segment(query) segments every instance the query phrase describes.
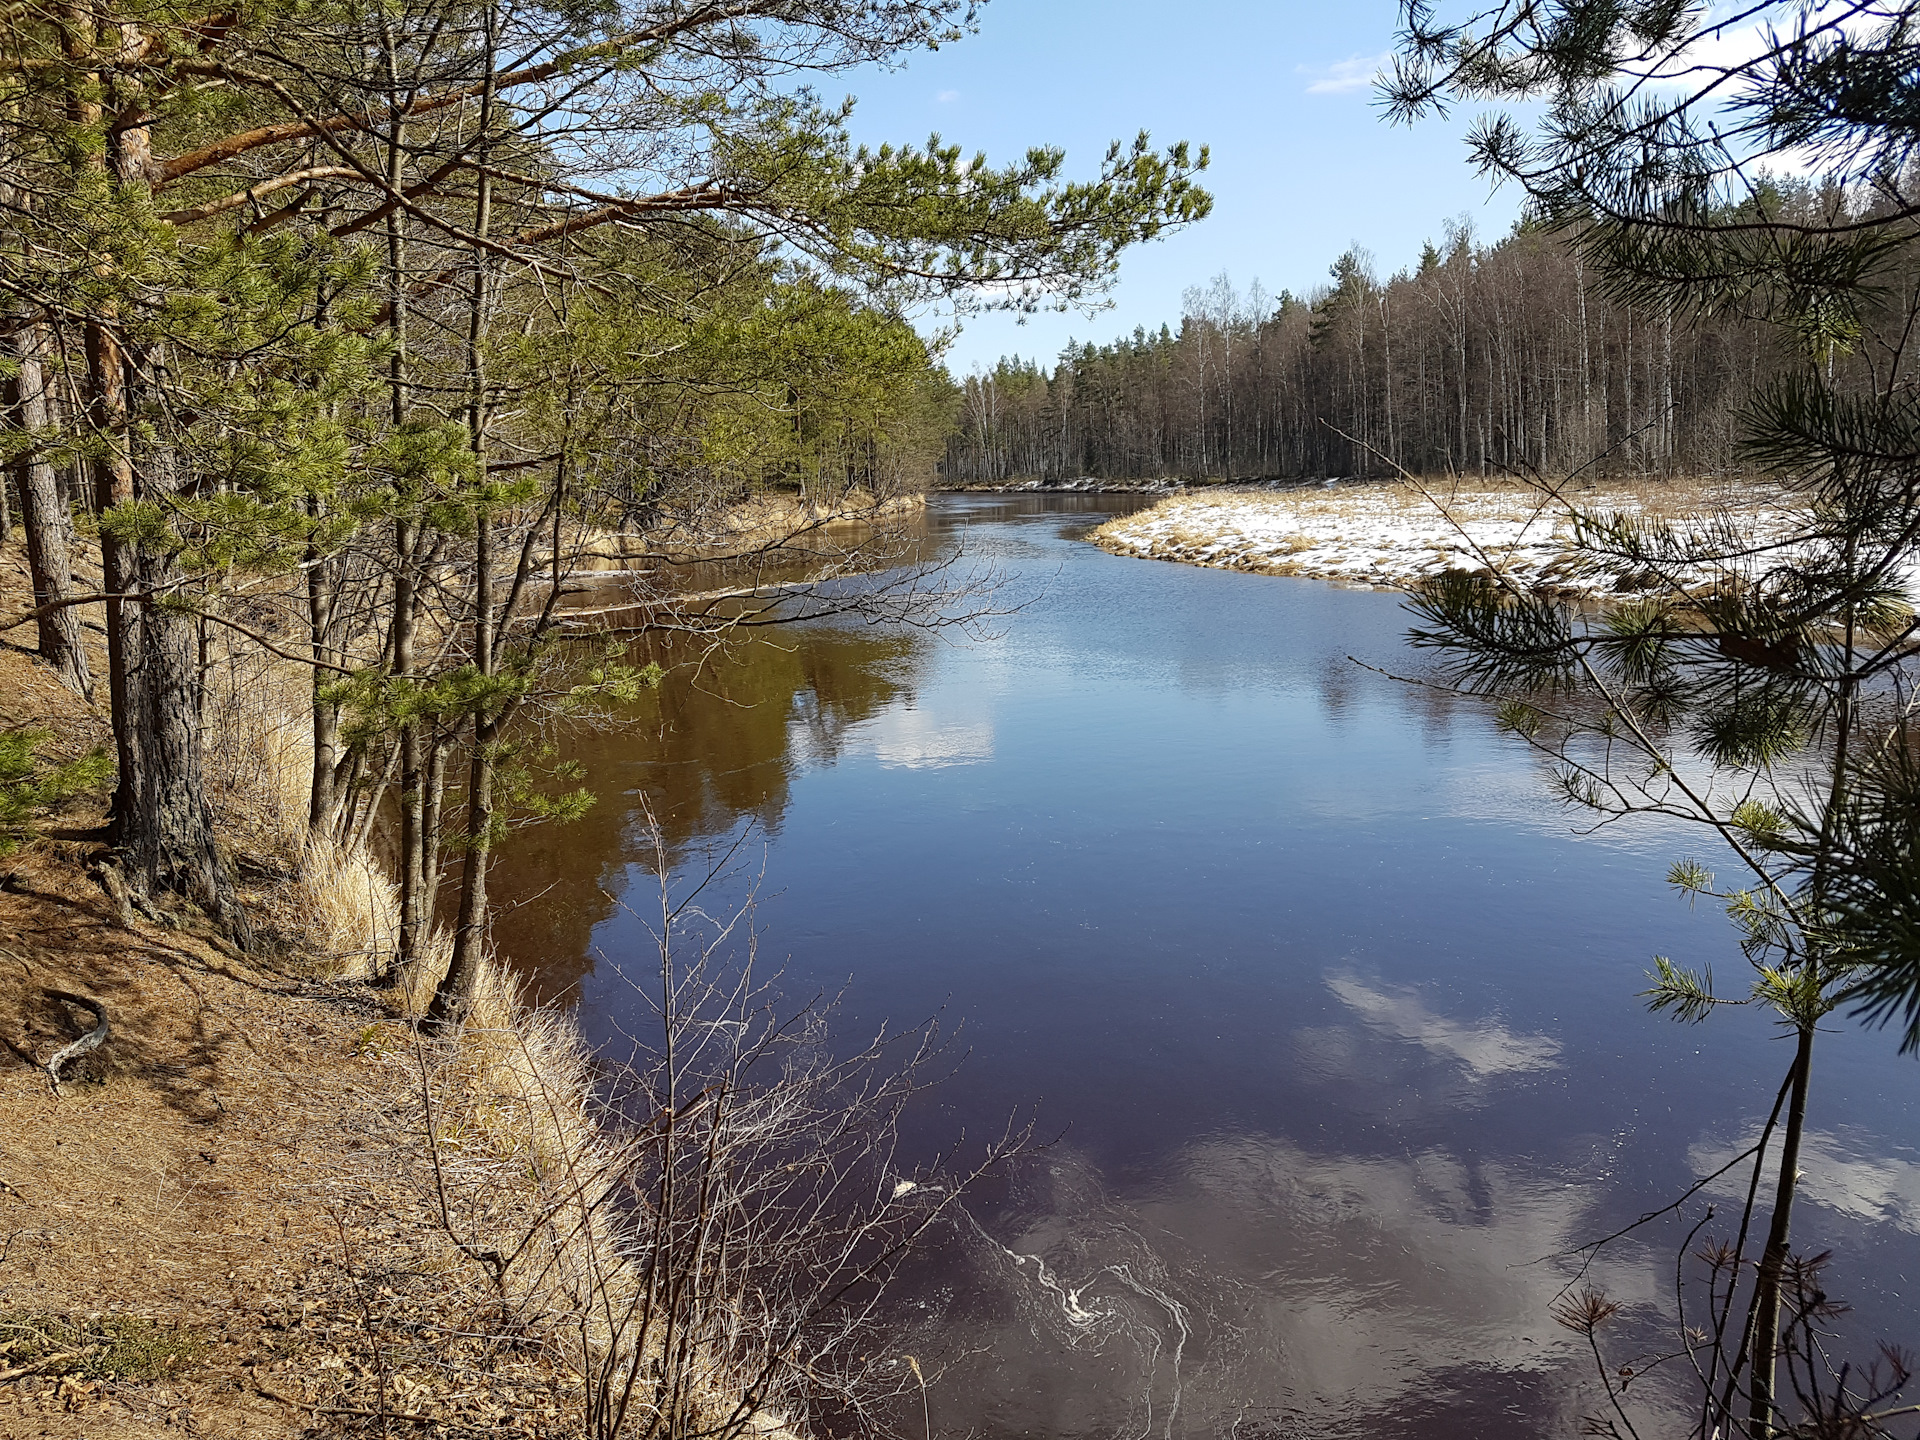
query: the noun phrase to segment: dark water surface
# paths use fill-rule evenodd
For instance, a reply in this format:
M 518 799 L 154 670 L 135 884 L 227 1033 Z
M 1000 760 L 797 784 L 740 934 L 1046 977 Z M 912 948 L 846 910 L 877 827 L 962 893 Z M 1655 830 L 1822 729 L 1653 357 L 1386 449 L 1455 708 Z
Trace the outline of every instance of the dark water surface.
M 910 1145 L 996 1130 L 1011 1108 L 1039 1102 L 1043 1129 L 1065 1138 L 972 1208 L 976 1225 L 911 1277 L 900 1324 L 922 1363 L 953 1362 L 929 1398 L 936 1435 L 1527 1436 L 1568 1433 L 1597 1399 L 1582 1346 L 1546 1314 L 1569 1268 L 1546 1261 L 1668 1200 L 1756 1132 L 1790 1056 L 1759 1015 L 1729 1014 L 1692 1029 L 1647 1014 L 1635 996 L 1652 953 L 1745 975 L 1727 920 L 1668 891 L 1665 869 L 1706 842 L 1650 826 L 1579 838 L 1526 753 L 1479 709 L 1369 673 L 1347 658 L 1410 669 L 1398 596 L 1107 556 L 1077 538 L 1126 498 L 1021 496 L 938 499 L 927 523 L 1029 604 L 979 641 L 832 621 L 781 632 L 732 660 L 677 675 L 627 723 L 562 737 L 603 801 L 580 825 L 526 834 L 502 860 L 497 893 L 529 898 L 501 919 L 502 948 L 549 994 L 577 993 L 589 1035 L 610 1045 L 647 1022 L 618 969 L 652 964 L 643 914 L 655 885 L 638 796 L 649 800 L 677 866 L 692 873 L 714 845 L 746 835 L 764 955 L 785 961 L 784 989 L 801 998 L 852 981 L 835 1029 L 859 1037 L 880 1020 L 962 1019 L 970 1057 L 919 1117 Z M 1920 1067 L 1837 1018 L 1818 1058 L 1799 1242 L 1840 1251 L 1832 1288 L 1854 1303 L 1856 1332 L 1912 1343 L 1920 1248 L 1920 1156 L 1913 1148 Z M 1675 1230 L 1610 1249 L 1595 1274 L 1646 1316 L 1671 1303 Z

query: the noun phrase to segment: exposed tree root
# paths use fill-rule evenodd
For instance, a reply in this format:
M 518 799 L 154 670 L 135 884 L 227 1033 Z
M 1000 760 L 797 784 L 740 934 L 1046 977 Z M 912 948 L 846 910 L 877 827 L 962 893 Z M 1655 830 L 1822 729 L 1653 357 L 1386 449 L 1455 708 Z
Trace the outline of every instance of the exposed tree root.
M 96 1000 L 73 993 L 47 988 L 43 993 L 52 999 L 86 1009 L 94 1015 L 97 1023 L 89 1033 L 56 1052 L 43 1067 L 48 1074 L 52 1090 L 57 1095 L 61 1093 L 61 1071 L 66 1064 L 100 1047 L 110 1036 L 110 1025 L 104 1005 Z

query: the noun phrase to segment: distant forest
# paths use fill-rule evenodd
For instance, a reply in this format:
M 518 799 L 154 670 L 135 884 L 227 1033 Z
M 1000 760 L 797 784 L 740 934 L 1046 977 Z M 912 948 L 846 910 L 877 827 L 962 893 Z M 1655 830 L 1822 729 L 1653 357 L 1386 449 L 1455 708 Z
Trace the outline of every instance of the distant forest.
M 1016 479 L 1347 476 L 1389 473 L 1384 456 L 1418 473 L 1645 475 L 1724 472 L 1740 467 L 1738 412 L 1755 385 L 1791 367 L 1815 363 L 1846 387 L 1899 359 L 1832 347 L 1818 356 L 1795 354 L 1792 337 L 1742 315 L 1657 312 L 1616 299 L 1582 257 L 1577 234 L 1549 233 L 1524 221 L 1499 242 L 1482 246 L 1464 225 L 1450 225 L 1414 268 L 1380 280 L 1364 250 L 1351 249 L 1332 266 L 1330 284 L 1307 296 L 1236 290 L 1226 275 L 1186 292 L 1181 323 L 1103 345 L 1069 346 L 1051 370 L 1015 357 L 962 381 L 962 407 L 942 471 L 946 483 L 989 483 Z M 1822 212 L 1838 200 L 1808 186 L 1790 201 Z M 1901 267 L 1903 283 L 1920 279 L 1920 267 Z

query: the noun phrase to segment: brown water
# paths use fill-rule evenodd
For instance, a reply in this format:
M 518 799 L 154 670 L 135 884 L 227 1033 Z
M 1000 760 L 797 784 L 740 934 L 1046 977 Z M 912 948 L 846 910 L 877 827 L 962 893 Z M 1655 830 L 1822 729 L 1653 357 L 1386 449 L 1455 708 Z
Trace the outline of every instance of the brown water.
M 897 1303 L 903 1353 L 952 1365 L 929 1399 L 936 1435 L 1528 1436 L 1567 1433 L 1597 1398 L 1580 1345 L 1546 1315 L 1569 1267 L 1550 1259 L 1667 1200 L 1755 1130 L 1789 1057 L 1760 1017 L 1733 1014 L 1692 1030 L 1646 1014 L 1636 997 L 1652 952 L 1737 975 L 1742 964 L 1725 918 L 1672 896 L 1663 873 L 1703 840 L 1653 827 L 1576 837 L 1526 753 L 1477 709 L 1379 677 L 1350 660 L 1408 668 L 1397 596 L 1106 556 L 1078 538 L 1126 497 L 967 497 L 935 502 L 929 538 L 999 572 L 1002 599 L 1027 602 L 982 639 L 833 621 L 776 632 L 723 661 L 678 673 L 626 721 L 558 734 L 603 799 L 583 823 L 517 836 L 499 869 L 502 947 L 547 994 L 574 997 L 591 1036 L 612 1048 L 647 1027 L 622 971 L 653 963 L 641 914 L 654 881 L 643 796 L 680 876 L 745 839 L 706 902 L 721 912 L 757 883 L 762 955 L 785 961 L 784 988 L 801 998 L 851 982 L 836 1024 L 846 1037 L 939 1012 L 962 1021 L 970 1057 L 917 1120 L 907 1144 L 926 1152 L 1035 1102 L 1057 1144 L 972 1201 L 966 1226 L 910 1275 Z M 1841 1253 L 1832 1288 L 1855 1303 L 1854 1331 L 1907 1342 L 1920 1236 L 1915 1067 L 1886 1037 L 1836 1023 L 1819 1060 L 1800 1239 Z M 1596 1273 L 1648 1321 L 1670 1305 L 1675 1231 L 1656 1227 L 1610 1250 Z

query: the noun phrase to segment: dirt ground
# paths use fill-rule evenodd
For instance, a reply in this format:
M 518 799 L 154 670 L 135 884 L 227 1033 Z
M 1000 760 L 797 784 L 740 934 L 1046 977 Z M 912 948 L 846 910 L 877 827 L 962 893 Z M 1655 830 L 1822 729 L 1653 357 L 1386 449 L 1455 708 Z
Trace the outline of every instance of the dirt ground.
M 319 1180 L 356 1147 L 355 1119 L 373 1071 L 355 1052 L 361 1032 L 381 1014 L 370 1004 L 225 955 L 195 937 L 118 926 L 112 906 L 80 864 L 92 845 L 73 839 L 38 844 L 13 857 L 0 903 L 0 1040 L 0 1255 L 0 1326 L 18 1328 L 27 1317 L 53 1316 L 57 1334 L 117 1336 L 126 1317 L 176 1335 L 179 1364 L 132 1362 L 133 1376 L 25 1374 L 0 1387 L 0 1435 L 20 1436 L 191 1434 L 213 1436 L 306 1434 L 307 1417 L 262 1395 L 256 1382 L 298 1317 L 302 1279 L 335 1266 L 342 1241 Z M 71 1071 L 58 1096 L 37 1064 L 92 1025 L 91 1016 L 46 996 L 46 988 L 77 992 L 104 1002 L 113 1028 L 109 1042 Z M 7 1363 L 29 1369 L 40 1344 Z
M 125 924 L 88 867 L 104 850 L 102 797 L 77 798 L 42 825 L 42 837 L 0 861 L 0 1436 L 307 1436 L 364 1419 L 292 1403 L 318 1394 L 312 1375 L 348 1371 L 368 1310 L 352 1313 L 369 1267 L 353 1248 L 367 1241 L 369 1191 L 358 1158 L 404 1120 L 407 1073 L 375 1042 L 387 1013 L 369 988 L 315 980 L 295 954 L 245 959 L 211 935 Z M 33 653 L 31 626 L 0 632 L 0 726 L 46 728 L 53 753 L 68 758 L 110 738 L 103 715 L 60 685 Z M 112 1037 L 69 1068 L 58 1095 L 41 1067 L 54 1051 L 92 1028 L 93 1016 L 46 994 L 55 989 L 104 1003 Z M 16 544 L 0 549 L 0 616 L 25 609 L 25 570 Z
M 209 938 L 137 924 L 128 929 L 86 865 L 102 850 L 99 799 L 76 802 L 45 825 L 45 837 L 0 861 L 0 1346 L 0 1436 L 308 1434 L 311 1416 L 259 1393 L 291 1327 L 299 1327 L 302 1278 L 335 1266 L 342 1240 L 323 1180 L 364 1138 L 363 1112 L 393 1076 L 367 1060 L 361 1036 L 384 1015 L 365 991 L 302 979 L 295 964 L 243 961 Z M 46 726 L 59 750 L 76 754 L 106 736 L 105 723 L 21 647 L 31 629 L 0 635 L 0 724 Z M 112 1029 L 108 1043 L 72 1066 L 58 1095 L 40 1065 L 93 1025 L 92 1015 L 48 996 L 48 989 L 79 993 L 104 1003 Z

